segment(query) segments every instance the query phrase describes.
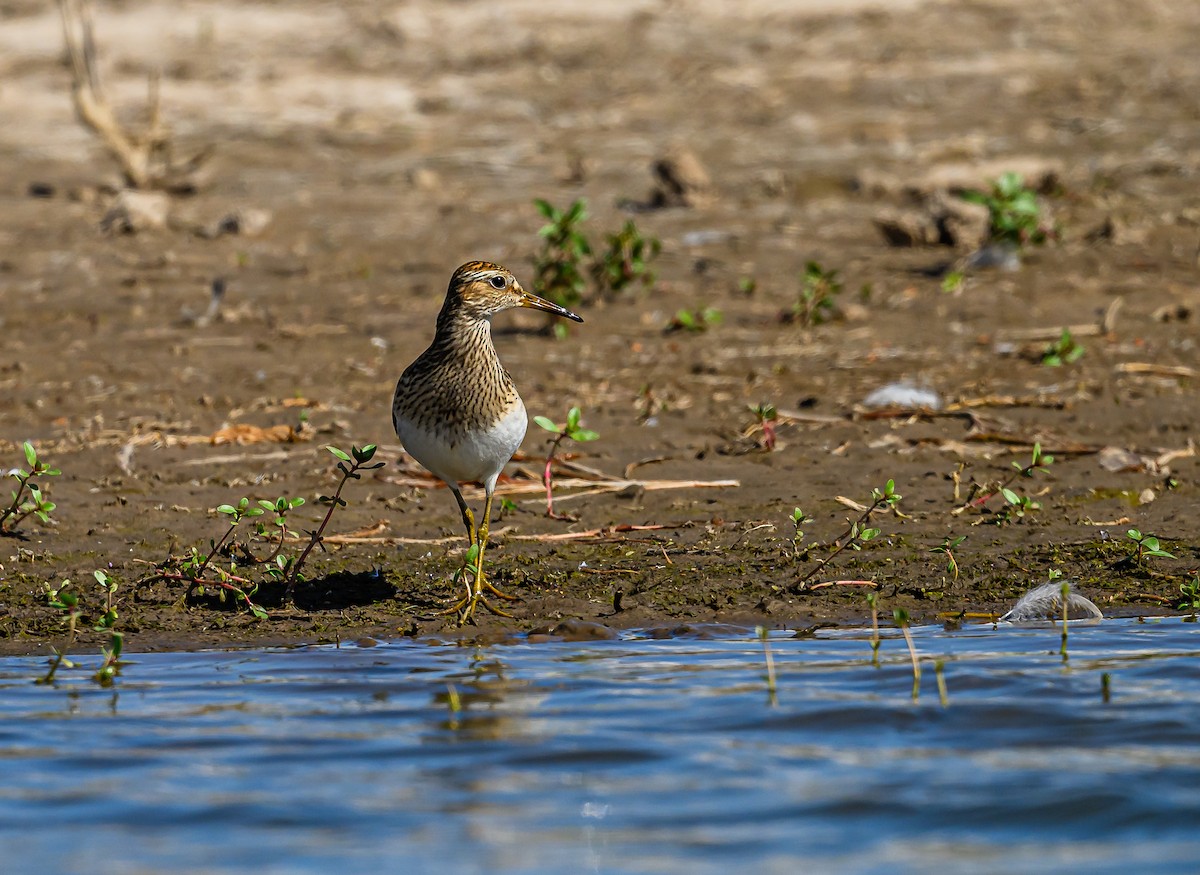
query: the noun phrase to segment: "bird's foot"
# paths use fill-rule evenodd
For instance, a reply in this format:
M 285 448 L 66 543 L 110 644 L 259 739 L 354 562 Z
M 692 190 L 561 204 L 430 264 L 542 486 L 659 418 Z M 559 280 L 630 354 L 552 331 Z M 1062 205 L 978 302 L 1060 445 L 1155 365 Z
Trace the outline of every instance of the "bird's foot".
M 477 605 L 481 604 L 488 612 L 498 616 L 513 618 L 513 615 L 492 604 L 480 593 L 474 593 L 458 601 L 454 606 L 439 613 L 442 615 L 457 615 L 459 625 L 474 624 L 474 615 Z

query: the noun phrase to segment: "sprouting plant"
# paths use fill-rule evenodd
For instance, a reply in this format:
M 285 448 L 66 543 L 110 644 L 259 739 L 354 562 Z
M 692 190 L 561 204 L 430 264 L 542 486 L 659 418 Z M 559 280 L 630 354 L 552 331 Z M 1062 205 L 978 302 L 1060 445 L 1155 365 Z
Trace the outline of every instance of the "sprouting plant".
M 1006 508 L 1000 512 L 1001 521 L 1006 521 L 1027 511 L 1040 508 L 1040 504 L 1022 496 L 1009 488 L 1018 478 L 1030 478 L 1038 471 L 1043 471 L 1054 462 L 1054 456 L 1043 453 L 1040 443 L 1034 443 L 1029 463 L 1023 464 L 1015 461 L 1010 464 L 1013 470 L 1006 478 L 997 484 L 985 484 L 973 483 L 967 500 L 953 511 L 954 516 L 973 508 L 983 508 L 990 499 L 997 495 L 1002 495 L 1006 502 Z
M 750 410 L 756 417 L 758 426 L 762 432 L 762 446 L 769 452 L 774 451 L 776 444 L 776 424 L 778 420 L 778 413 L 776 407 L 772 404 L 764 402 L 756 406 L 750 406 Z
M 943 292 L 950 294 L 956 293 L 960 291 L 964 288 L 966 276 L 964 272 L 960 270 L 952 270 L 945 275 L 942 281 L 941 288 Z
M 872 635 L 871 639 L 872 657 L 872 665 L 879 667 L 879 650 L 881 642 L 879 632 L 877 594 L 873 592 L 867 592 L 866 599 L 871 613 Z
M 822 324 L 832 319 L 836 311 L 835 297 L 842 292 L 842 283 L 838 276 L 838 271 L 824 268 L 816 261 L 808 261 L 800 279 L 800 288 L 788 319 L 804 327 Z
M 944 673 L 944 660 L 938 660 L 934 661 L 934 668 L 940 704 L 945 708 L 949 705 L 948 691 Z
M 706 306 L 693 311 L 686 308 L 679 309 L 672 320 L 666 327 L 667 332 L 679 331 L 704 332 L 720 324 L 723 318 L 720 310 L 710 306 Z
M 1015 519 L 1022 519 L 1027 512 L 1041 509 L 1041 503 L 1034 500 L 1028 496 L 1020 494 L 1007 487 L 1002 487 L 1000 491 L 1005 501 L 1005 507 L 999 511 L 998 518 L 999 522 L 1010 522 Z
M 564 440 L 571 440 L 577 442 L 587 442 L 595 440 L 599 437 L 597 432 L 584 428 L 580 425 L 581 411 L 579 407 L 573 407 L 569 409 L 565 423 L 559 425 L 545 416 L 535 416 L 534 421 L 538 426 L 554 435 L 549 447 L 543 473 L 543 482 L 546 490 L 547 508 L 547 516 L 554 518 L 564 518 L 553 511 L 552 466 L 556 452 Z
M 1044 366 L 1057 367 L 1076 362 L 1085 354 L 1085 348 L 1077 342 L 1068 329 L 1064 328 L 1059 338 L 1044 349 L 1041 358 L 1041 362 Z
M 757 280 L 753 277 L 741 277 L 738 281 L 738 291 L 742 294 L 748 297 L 753 296 L 756 292 L 758 287 Z
M 59 668 L 73 668 L 76 664 L 67 658 L 67 654 L 74 642 L 77 632 L 77 624 L 82 614 L 77 594 L 66 591 L 71 584 L 71 580 L 64 580 L 57 589 L 46 584 L 47 603 L 49 607 L 64 612 L 64 621 L 68 626 L 67 640 L 61 648 L 52 647 L 53 655 L 50 660 L 47 673 L 36 681 L 40 684 L 51 684 Z
M 896 624 L 901 630 L 910 654 L 913 675 L 912 698 L 914 702 L 918 700 L 921 674 L 921 670 L 918 657 L 909 627 L 909 614 L 904 608 L 895 608 L 893 612 L 893 617 Z
M 114 629 L 118 616 L 115 604 L 115 596 L 118 586 L 103 570 L 96 570 L 92 573 L 104 596 L 104 612 L 93 624 L 93 631 L 109 633 L 109 644 L 101 648 L 102 662 L 91 678 L 102 687 L 110 687 L 119 672 L 124 635 Z M 70 580 L 65 580 L 56 588 L 46 584 L 47 603 L 49 607 L 63 612 L 68 629 L 67 641 L 61 649 L 55 646 L 46 674 L 36 681 L 40 684 L 51 684 L 60 668 L 73 668 L 77 665 L 66 656 L 74 642 L 83 613 L 79 595 L 67 590 L 72 585 Z
M 793 556 L 793 560 L 798 560 L 801 555 L 801 545 L 805 537 L 805 533 L 801 527 L 809 523 L 813 522 L 813 518 L 809 517 L 800 507 L 795 507 L 789 518 L 793 525 L 792 546 Z
M 1066 664 L 1069 658 L 1068 651 L 1068 624 L 1071 588 L 1069 581 L 1063 581 L 1060 588 L 1060 599 L 1062 607 L 1061 640 L 1060 651 L 1063 663 Z
M 123 648 L 123 634 L 114 628 L 118 617 L 114 601 L 118 584 L 102 570 L 94 570 L 93 575 L 104 594 L 105 602 L 105 611 L 93 627 L 95 631 L 108 631 L 110 635 L 109 644 L 101 649 L 103 660 L 92 678 L 102 687 L 111 687 L 120 669 L 120 658 Z
M 941 545 L 930 548 L 930 552 L 935 553 L 943 553 L 946 557 L 946 569 L 948 573 L 952 574 L 954 581 L 958 580 L 960 570 L 954 550 L 965 540 L 966 536 L 951 537 L 947 536 Z
M 318 496 L 317 502 L 327 506 L 327 511 L 316 531 L 312 532 L 308 543 L 291 567 L 287 577 L 287 587 L 284 599 L 291 599 L 305 561 L 313 549 L 322 543 L 323 535 L 336 509 L 347 505 L 341 494 L 348 481 L 361 479 L 360 470 L 373 470 L 383 467 L 385 463 L 372 461 L 377 448 L 373 443 L 360 448 L 353 445 L 349 454 L 333 446 L 326 446 L 327 450 L 338 459 L 337 469 L 341 472 L 342 476 L 332 496 Z
M 538 212 L 548 221 L 537 233 L 543 240 L 543 246 L 534 263 L 534 292 L 565 307 L 570 307 L 579 303 L 586 289 L 584 261 L 591 255 L 591 247 L 579 226 L 587 217 L 587 205 L 585 199 L 578 199 L 565 209 L 558 209 L 542 198 L 533 201 Z
M 994 181 L 990 192 L 967 191 L 960 194 L 963 199 L 986 206 L 989 213 L 989 236 L 992 242 L 1019 247 L 1029 244 L 1040 245 L 1057 236 L 1057 230 L 1045 222 L 1042 208 L 1034 191 L 1026 187 L 1021 174 L 1006 172 Z
M 882 490 L 878 488 L 872 489 L 870 506 L 862 506 L 862 512 L 858 518 L 849 522 L 848 528 L 834 542 L 835 546 L 831 553 L 819 561 L 805 574 L 799 578 L 793 586 L 793 591 L 802 591 L 808 581 L 812 578 L 841 553 L 848 548 L 856 551 L 861 549 L 863 544 L 878 537 L 881 532 L 880 528 L 867 526 L 873 515 L 880 510 L 887 508 L 896 509 L 902 497 L 895 493 L 894 480 L 889 479 Z
M 27 441 L 22 446 L 29 469 L 17 468 L 7 473 L 18 481 L 18 488 L 12 491 L 12 501 L 6 508 L 0 509 L 0 534 L 12 533 L 27 517 L 34 516 L 44 524 L 50 522 L 50 515 L 57 506 L 46 499 L 36 478 L 58 476 L 61 472 L 57 469 L 51 467 L 39 458 L 33 444 Z
M 215 512 L 228 518 L 229 526 L 220 538 L 210 540 L 208 552 L 204 552 L 193 546 L 183 557 L 167 556 L 142 583 L 160 580 L 185 582 L 189 585 L 185 597 L 213 588 L 222 602 L 228 596 L 238 600 L 257 619 L 267 619 L 267 612 L 253 600 L 261 584 L 248 574 L 259 567 L 265 576 L 286 585 L 285 599 L 290 601 L 305 561 L 313 549 L 319 545 L 335 510 L 347 505 L 341 494 L 347 482 L 361 478 L 360 471 L 381 468 L 384 463 L 370 463 L 376 451 L 375 445 L 354 446 L 349 454 L 332 445 L 325 448 L 338 459 L 337 467 L 342 476 L 333 496 L 320 496 L 316 501 L 329 507 L 318 528 L 309 533 L 309 541 L 298 556 L 285 556 L 284 547 L 293 533 L 288 522 L 289 512 L 305 504 L 304 498 L 280 497 L 274 500 L 259 500 L 255 503 L 244 497 L 235 504 L 224 504 L 217 507 Z M 251 519 L 257 520 L 252 540 L 266 541 L 269 546 L 265 555 L 256 555 L 249 542 L 239 542 L 236 537 L 242 523 Z M 257 518 L 268 514 L 271 520 L 270 525 Z
M 769 631 L 765 626 L 756 626 L 756 635 L 762 643 L 764 655 L 769 704 L 774 707 L 777 703 L 777 684 L 774 660 L 770 646 Z
M 656 238 L 643 236 L 632 220 L 628 220 L 619 232 L 605 235 L 606 247 L 593 263 L 592 272 L 601 291 L 619 293 L 635 282 L 640 282 L 645 289 L 654 285 L 655 274 L 649 265 L 661 252 L 661 242 Z
M 1175 558 L 1174 555 L 1162 549 L 1159 539 L 1152 535 L 1145 535 L 1137 529 L 1129 529 L 1126 536 L 1135 544 L 1135 550 L 1132 558 L 1136 564 L 1143 565 L 1146 558 Z
M 1180 588 L 1183 600 L 1177 609 L 1190 611 L 1194 616 L 1200 609 L 1200 574 L 1194 574 L 1190 581 L 1180 584 Z

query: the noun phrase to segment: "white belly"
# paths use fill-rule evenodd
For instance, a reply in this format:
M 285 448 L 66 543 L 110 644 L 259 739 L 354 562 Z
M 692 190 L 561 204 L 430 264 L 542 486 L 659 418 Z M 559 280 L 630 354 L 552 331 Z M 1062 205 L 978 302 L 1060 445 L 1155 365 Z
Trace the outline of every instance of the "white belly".
M 503 418 L 487 430 L 460 434 L 452 438 L 444 433 L 429 432 L 408 421 L 400 420 L 396 421 L 397 433 L 407 452 L 429 471 L 448 483 L 481 482 L 489 492 L 494 488 L 498 475 L 519 447 L 526 434 L 528 419 L 523 403 L 518 399 Z

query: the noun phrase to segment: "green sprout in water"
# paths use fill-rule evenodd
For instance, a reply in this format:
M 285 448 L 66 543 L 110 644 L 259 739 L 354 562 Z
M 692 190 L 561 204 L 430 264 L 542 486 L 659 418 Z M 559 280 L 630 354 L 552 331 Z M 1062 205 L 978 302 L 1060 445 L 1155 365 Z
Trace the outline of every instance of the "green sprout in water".
M 873 591 L 866 594 L 866 598 L 871 614 L 872 635 L 870 640 L 872 651 L 872 665 L 879 668 L 879 651 L 881 643 L 881 639 L 879 634 L 878 611 L 877 595 Z
M 914 702 L 918 700 L 921 674 L 921 669 L 918 657 L 909 627 L 909 614 L 904 608 L 895 608 L 893 612 L 893 617 L 896 624 L 901 630 L 910 654 L 913 675 L 912 698 Z
M 774 706 L 778 704 L 777 693 L 777 681 L 774 660 L 770 645 L 769 632 L 765 626 L 756 626 L 756 634 L 763 646 L 769 705 Z
M 46 499 L 36 478 L 58 476 L 61 471 L 51 467 L 39 458 L 33 444 L 27 441 L 22 446 L 29 469 L 17 468 L 7 473 L 19 482 L 17 488 L 11 492 L 12 501 L 7 507 L 0 509 L 0 534 L 11 534 L 27 517 L 34 516 L 44 524 L 48 524 L 56 505 Z
M 555 513 L 553 506 L 552 477 L 552 467 L 555 455 L 564 440 L 571 440 L 579 443 L 593 441 L 599 438 L 599 433 L 581 427 L 581 410 L 578 406 L 569 409 L 565 423 L 559 425 L 545 416 L 535 416 L 534 421 L 538 426 L 553 435 L 546 458 L 543 474 L 543 483 L 546 490 L 547 516 L 556 519 L 566 519 L 570 518 Z
M 119 586 L 102 570 L 95 570 L 93 575 L 104 596 L 104 612 L 93 624 L 93 631 L 109 633 L 109 644 L 101 648 L 102 662 L 91 677 L 100 687 L 111 687 L 120 670 L 123 645 L 123 634 L 114 629 L 118 616 L 114 597 Z M 56 588 L 46 585 L 47 603 L 49 607 L 62 612 L 68 629 L 66 643 L 60 648 L 54 647 L 46 674 L 36 681 L 40 684 L 52 684 L 59 669 L 77 667 L 66 655 L 76 639 L 79 623 L 84 619 L 80 596 L 67 590 L 71 585 L 71 580 L 65 580 Z

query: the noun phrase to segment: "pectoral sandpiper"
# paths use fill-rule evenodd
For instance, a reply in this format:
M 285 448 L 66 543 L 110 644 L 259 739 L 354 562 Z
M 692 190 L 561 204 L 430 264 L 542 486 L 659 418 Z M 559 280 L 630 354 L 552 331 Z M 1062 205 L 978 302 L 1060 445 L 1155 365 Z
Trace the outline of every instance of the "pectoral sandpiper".
M 500 598 L 514 599 L 487 582 L 482 565 L 497 477 L 523 441 L 528 423 L 527 413 L 511 377 L 500 362 L 491 338 L 491 316 L 510 308 L 534 308 L 582 323 L 581 317 L 556 304 L 525 291 L 509 270 L 488 262 L 469 262 L 458 268 L 452 276 L 431 345 L 404 372 L 397 384 L 392 407 L 394 427 L 407 453 L 448 485 L 457 500 L 472 548 L 476 547 L 473 579 L 464 598 L 446 613 L 458 613 L 460 623 L 471 621 L 478 602 L 493 613 L 504 614 L 483 596 L 484 587 Z M 462 482 L 480 482 L 486 491 L 483 513 L 479 526 L 459 487 Z

